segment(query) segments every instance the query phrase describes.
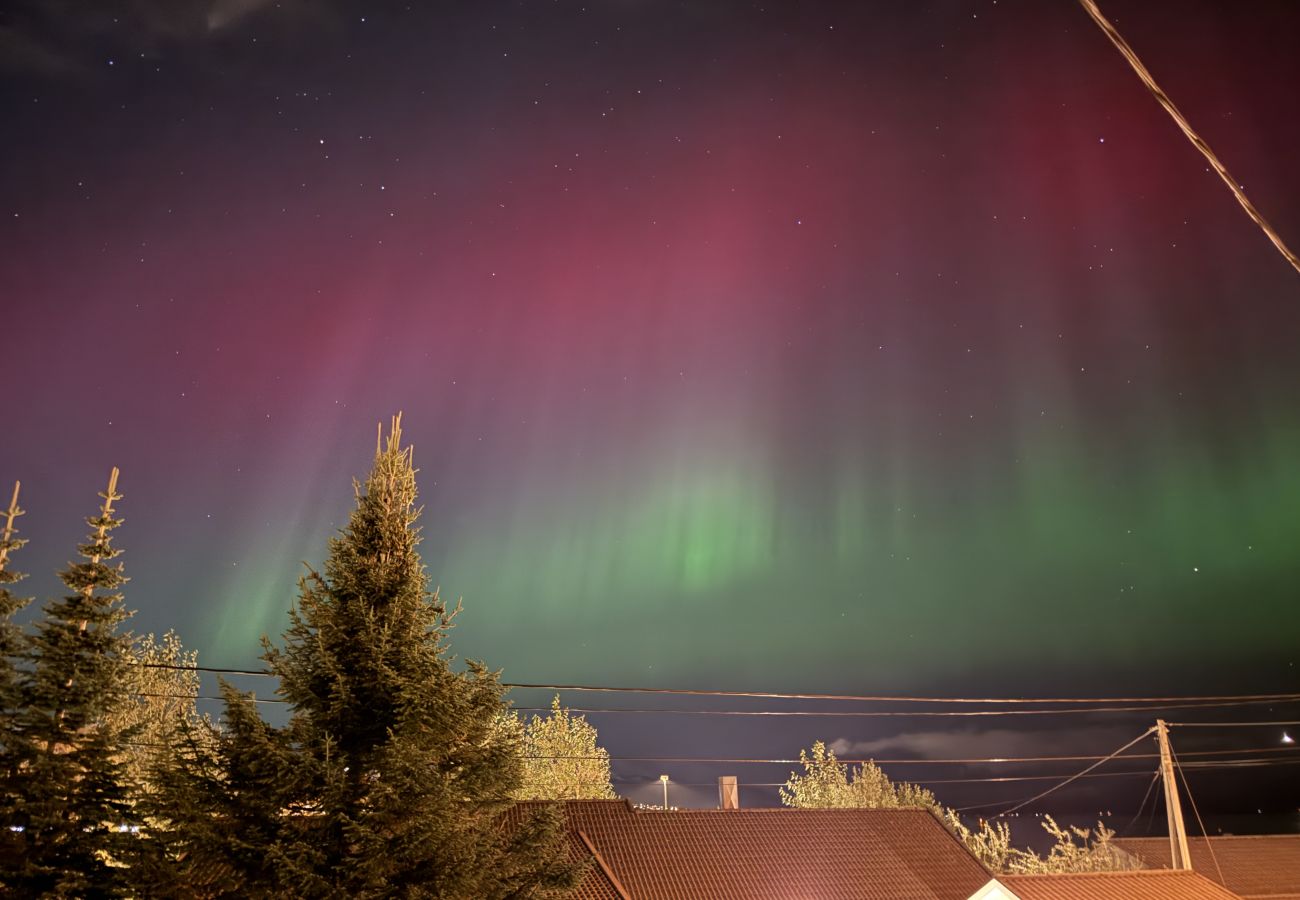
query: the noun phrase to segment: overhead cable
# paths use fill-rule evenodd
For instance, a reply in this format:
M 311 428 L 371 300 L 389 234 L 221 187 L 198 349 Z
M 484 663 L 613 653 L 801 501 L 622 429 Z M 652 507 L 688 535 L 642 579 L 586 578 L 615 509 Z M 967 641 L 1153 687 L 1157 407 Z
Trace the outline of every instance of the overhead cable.
M 1209 836 L 1201 817 L 1185 773 L 1171 744 L 1169 750 L 1175 770 L 1182 779 L 1189 800 L 1198 823 L 1200 827 L 1212 860 L 1218 873 L 1220 885 L 1224 883 L 1223 873 L 1213 849 L 1212 842 L 1208 840 Z
M 1241 185 L 1232 176 L 1207 143 L 1191 126 L 1187 119 L 1155 81 L 1152 75 L 1114 25 L 1104 17 L 1094 0 L 1080 0 L 1081 4 L 1102 31 L 1128 62 L 1153 96 L 1171 117 L 1191 143 L 1204 157 L 1219 177 L 1228 187 L 1240 205 L 1296 271 L 1300 273 L 1300 259 L 1287 246 L 1280 235 L 1264 218 L 1245 194 Z
M 1043 798 L 1090 773 L 1144 739 L 1150 736 L 1157 729 L 1153 726 L 1105 757 L 1093 763 L 1078 773 L 1068 777 L 1047 790 L 998 812 L 993 817 L 1001 817 L 1017 811 L 1027 805 Z M 959 808 L 958 812 L 998 805 L 995 802 Z
M 1218 728 L 1237 727 L 1269 727 L 1292 726 L 1300 725 L 1300 720 L 1286 720 L 1282 721 L 1259 721 L 1237 722 L 1167 722 L 1168 727 L 1214 727 Z
M 1189 703 L 1200 704 L 1255 702 L 1265 703 L 1300 700 L 1300 692 L 1274 693 L 1132 697 L 1062 697 L 1040 698 L 1010 697 L 994 698 L 950 697 L 741 691 L 564 684 L 501 682 L 501 686 L 509 689 L 587 692 L 624 693 L 769 699 L 817 700 L 857 702 L 879 702 L 996 705 L 1039 704 Z M 264 677 L 277 677 L 270 671 L 161 663 L 140 663 L 142 667 Z

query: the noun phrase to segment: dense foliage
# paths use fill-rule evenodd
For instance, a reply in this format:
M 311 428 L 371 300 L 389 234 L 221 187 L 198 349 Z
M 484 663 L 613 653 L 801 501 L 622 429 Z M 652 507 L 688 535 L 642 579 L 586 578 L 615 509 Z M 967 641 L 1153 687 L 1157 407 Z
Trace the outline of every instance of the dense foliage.
M 800 762 L 804 769 L 803 775 L 792 773 L 786 784 L 780 787 L 781 800 L 786 806 L 798 808 L 898 808 L 917 807 L 939 810 L 939 805 L 931 792 L 910 783 L 894 784 L 873 762 L 868 761 L 851 769 L 837 760 L 835 753 L 819 740 L 810 751 L 800 750 Z
M 110 728 L 119 732 L 130 730 L 135 738 L 121 749 L 128 780 L 143 792 L 152 793 L 160 770 L 172 764 L 171 755 L 188 734 L 210 746 L 214 740 L 215 725 L 196 711 L 200 677 L 197 668 L 197 652 L 185 650 L 178 635 L 169 629 L 159 640 L 151 633 L 135 639 L 129 649 L 129 695 L 126 702 L 115 707 L 106 715 Z
M 549 716 L 535 715 L 522 727 L 523 769 L 521 785 L 513 793 L 519 799 L 563 800 L 568 799 L 612 799 L 616 797 L 610 778 L 610 763 L 608 751 L 598 745 L 597 730 L 580 715 L 575 715 L 562 706 L 558 694 L 553 700 Z

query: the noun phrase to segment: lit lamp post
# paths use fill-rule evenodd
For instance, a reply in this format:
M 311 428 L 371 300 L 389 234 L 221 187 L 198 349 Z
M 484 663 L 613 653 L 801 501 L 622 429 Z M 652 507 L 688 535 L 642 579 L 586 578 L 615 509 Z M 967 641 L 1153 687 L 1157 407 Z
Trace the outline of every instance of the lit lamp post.
M 660 774 L 659 779 L 663 787 L 663 809 L 668 811 L 668 790 L 669 776 L 666 774 Z

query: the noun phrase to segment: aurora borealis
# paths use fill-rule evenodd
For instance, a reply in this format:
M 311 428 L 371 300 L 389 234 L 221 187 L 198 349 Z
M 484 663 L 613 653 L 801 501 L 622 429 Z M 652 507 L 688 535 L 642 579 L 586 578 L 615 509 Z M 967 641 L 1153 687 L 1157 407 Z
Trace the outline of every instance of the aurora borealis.
M 444 593 L 465 598 L 454 650 L 503 668 L 507 680 L 794 690 L 969 692 L 1294 690 L 1300 620 L 1300 284 L 1073 1 L 906 3 L 601 2 L 416 4 L 197 2 L 47 5 L 28 0 L 0 16 L 3 64 L 0 267 L 5 384 L 0 484 L 22 479 L 30 590 L 51 594 L 111 464 L 120 466 L 127 595 L 139 632 L 173 627 L 211 666 L 253 665 L 260 635 L 282 630 L 302 560 L 320 562 L 370 458 L 375 423 L 402 409 L 421 473 L 427 566 Z M 1299 15 L 1291 4 L 1109 0 L 1103 7 L 1292 246 L 1300 241 Z

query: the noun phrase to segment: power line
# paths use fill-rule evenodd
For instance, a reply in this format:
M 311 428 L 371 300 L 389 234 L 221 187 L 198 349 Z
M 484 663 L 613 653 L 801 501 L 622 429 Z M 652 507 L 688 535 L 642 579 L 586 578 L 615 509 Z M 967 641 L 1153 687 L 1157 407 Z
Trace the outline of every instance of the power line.
M 1043 798 L 1073 782 L 1085 776 L 1108 761 L 1118 756 L 1130 747 L 1149 736 L 1155 730 L 1154 726 L 1147 729 L 1137 737 L 1122 746 L 1107 756 L 1093 763 L 1078 773 L 1069 777 L 1047 790 L 994 814 L 995 818 L 1017 811 L 1027 805 Z M 996 803 L 989 803 L 960 808 L 956 811 L 962 811 L 996 805 Z
M 1206 844 L 1219 876 L 1219 883 L 1224 883 L 1223 874 L 1212 846 L 1212 842 L 1208 841 L 1209 835 L 1201 818 L 1188 781 L 1171 743 L 1169 743 L 1169 750 L 1175 769 L 1181 777 L 1198 823 L 1206 840 Z M 1190 869 L 1190 859 L 1187 864 Z
M 1004 716 L 1040 716 L 1147 712 L 1171 709 L 1214 709 L 1226 707 L 1300 702 L 1300 694 L 1287 700 L 1249 700 L 1153 706 L 1092 707 L 1057 709 L 967 710 L 916 710 L 908 711 L 886 710 L 736 710 L 655 708 L 647 707 L 566 707 L 569 712 L 584 714 L 641 714 L 645 713 L 692 716 L 816 718 L 962 718 Z M 511 708 L 520 712 L 550 712 L 550 707 L 520 706 Z M 253 698 L 257 704 L 288 704 L 288 700 L 280 698 Z M 212 695 L 195 695 L 194 700 L 221 701 L 224 697 Z M 184 699 L 184 695 L 150 694 L 143 693 L 139 696 Z
M 1165 723 L 1170 727 L 1264 727 L 1295 726 L 1300 725 L 1300 720 L 1289 720 L 1285 721 L 1264 721 L 1242 722 L 1171 722 Z
M 987 698 L 773 692 L 710 690 L 678 688 L 625 687 L 615 686 L 501 682 L 502 687 L 510 689 L 585 692 L 628 693 L 768 699 L 821 700 L 856 702 L 942 703 L 985 705 L 1051 704 L 1168 703 L 1185 703 L 1198 705 L 1283 702 L 1300 700 L 1300 693 L 1276 693 L 1186 696 L 1119 697 L 1029 698 L 1017 697 Z M 264 677 L 277 677 L 269 671 L 161 663 L 138 663 L 144 667 Z M 1140 708 L 1163 709 L 1176 707 L 1150 706 Z
M 705 710 L 619 707 L 615 708 L 567 707 L 572 712 L 603 714 L 642 713 L 649 712 L 678 715 L 693 715 L 743 717 L 868 718 L 960 718 L 1002 716 L 1038 716 L 1152 712 L 1171 709 L 1205 709 L 1300 702 L 1300 695 L 1289 699 L 1247 700 L 1201 703 L 1131 706 L 1066 708 L 1054 709 L 964 710 L 910 710 L 906 711 L 890 710 Z M 536 707 L 517 707 L 522 710 L 532 710 Z
M 524 755 L 519 758 L 528 760 L 571 761 L 606 760 L 613 762 L 649 762 L 669 764 L 801 764 L 798 759 L 771 759 L 707 757 L 620 756 L 572 755 Z M 909 783 L 922 784 L 949 783 L 990 783 L 1062 779 L 1070 776 L 1056 775 L 1001 776 L 927 779 L 908 779 Z M 1138 770 L 1110 773 L 1091 773 L 1085 770 L 1085 774 L 1078 774 L 1075 778 L 1121 777 L 1147 774 L 1149 770 Z M 1182 764 L 1187 768 L 1229 768 L 1238 766 L 1238 761 L 1211 761 Z M 1300 764 L 1300 760 L 1275 760 L 1260 759 L 1245 761 L 1253 766 L 1268 765 Z M 124 746 L 155 749 L 165 749 L 172 746 L 164 742 L 125 742 Z M 1140 758 L 1137 754 L 1099 758 L 1103 760 Z M 777 783 L 740 782 L 743 786 L 776 786 Z M 1043 761 L 1069 760 L 1073 757 L 1042 757 Z M 842 760 L 847 764 L 867 762 L 870 760 Z M 876 762 L 928 762 L 925 760 Z M 979 807 L 963 807 L 960 811 Z
M 145 668 L 151 668 L 184 671 L 194 671 L 211 673 L 268 677 L 276 677 L 274 673 L 263 670 L 252 670 L 191 665 L 163 663 L 135 662 Z
M 1121 831 L 1122 834 L 1127 834 L 1140 817 L 1148 799 L 1152 797 L 1154 786 L 1159 780 L 1161 771 L 1157 768 L 1154 773 L 1146 791 L 1133 818 Z
M 812 699 L 837 701 L 996 705 L 1041 704 L 1176 703 L 1194 703 L 1200 705 L 1210 705 L 1222 702 L 1235 704 L 1240 702 L 1261 703 L 1300 700 L 1300 693 L 1187 696 L 1129 697 L 1045 698 L 987 698 L 828 694 L 706 690 L 675 688 L 620 687 L 583 685 L 557 685 L 503 682 L 502 686 L 513 689 L 540 689 L 556 691 L 634 693 L 772 699 Z M 1172 707 L 1150 706 L 1140 708 L 1161 709 Z
M 1156 100 L 1166 111 L 1197 150 L 1201 153 L 1228 188 L 1241 206 L 1295 270 L 1300 273 L 1300 260 L 1287 246 L 1281 237 L 1246 196 L 1241 186 L 1231 175 L 1206 142 L 1191 126 L 1186 118 L 1167 95 L 1157 84 L 1151 74 L 1116 28 L 1105 18 L 1093 0 L 1080 0 L 1081 4 L 1102 31 L 1130 65 Z
M 1291 765 L 1300 764 L 1300 760 L 1260 759 L 1248 759 L 1244 760 L 1201 761 L 1186 763 L 1184 767 L 1190 769 L 1215 768 L 1245 768 L 1278 765 Z
M 921 765 L 1019 765 L 1058 762 L 1156 759 L 1160 754 L 1153 753 L 1107 754 L 1105 755 L 1054 755 L 1007 757 L 889 758 L 880 757 L 837 758 L 837 762 L 844 765 L 912 766 Z M 613 762 L 649 762 L 691 764 L 716 764 L 801 765 L 805 761 L 799 758 L 636 756 L 606 754 L 526 755 L 524 759 L 579 761 L 607 760 Z M 1300 749 L 1289 747 L 1253 747 L 1249 748 L 1227 748 L 1184 752 L 1183 756 L 1209 757 L 1244 756 L 1251 754 L 1300 754 Z M 1277 764 L 1300 764 L 1300 759 L 1284 760 L 1257 757 L 1252 759 L 1217 759 L 1197 761 L 1183 764 L 1187 768 L 1211 768 L 1248 767 Z M 969 779 L 974 781 L 985 780 L 1026 780 L 1055 778 L 1066 776 L 1027 776 L 1021 779 L 1009 778 Z M 143 693 L 139 696 L 185 699 L 187 695 Z M 160 744 L 133 743 L 129 746 L 165 746 Z M 261 701 L 251 698 L 256 702 L 285 702 L 281 701 Z
M 1014 776 L 975 778 L 928 779 L 911 781 L 912 784 L 958 784 L 991 783 L 1049 780 L 1065 777 L 1061 775 L 1039 775 L 1037 776 Z M 1150 774 L 1149 770 L 1109 773 L 1095 773 L 1084 777 L 1098 778 L 1121 777 Z M 738 787 L 785 787 L 788 782 L 738 782 Z M 670 783 L 680 786 L 701 787 L 709 787 L 716 786 L 716 782 L 683 782 L 670 779 Z M 615 784 L 648 784 L 657 783 L 657 779 L 618 779 Z
M 960 778 L 926 779 L 911 780 L 910 783 L 919 784 L 950 784 L 1046 781 L 1064 778 L 1069 776 L 1058 775 L 1004 776 L 981 778 Z M 1092 773 L 1078 776 L 1078 778 L 1097 778 L 1128 777 L 1151 774 L 1149 769 L 1115 772 Z M 965 807 L 961 809 L 972 809 L 978 807 Z M 1003 816 L 1008 813 L 998 813 Z
M 1279 699 L 1226 701 L 1221 702 L 1131 706 L 1062 708 L 1058 709 L 947 710 L 738 710 L 649 708 L 641 707 L 566 707 L 572 712 L 600 714 L 651 713 L 693 716 L 759 717 L 830 718 L 962 718 L 1004 716 L 1039 716 L 1152 712 L 1171 709 L 1205 709 L 1300 702 L 1300 695 L 1286 700 Z M 540 709 L 535 707 L 516 707 L 521 710 L 529 711 Z
M 882 758 L 836 759 L 838 763 L 846 765 L 912 765 L 935 764 L 959 765 L 1018 764 L 1050 762 L 1091 761 L 1156 759 L 1160 754 L 1144 753 L 1101 756 L 1061 756 L 924 759 Z M 779 764 L 800 765 L 804 760 L 786 758 L 684 757 L 640 756 L 567 755 L 527 757 L 541 759 L 639 761 L 694 763 Z M 1212 756 L 1279 752 L 1286 753 L 1298 753 L 1290 748 L 1251 748 L 1195 751 L 1183 755 Z M 1260 759 L 1252 760 L 1210 760 L 1188 763 L 1189 767 L 1213 766 L 1221 763 L 1225 765 L 1240 765 L 1262 763 L 1300 762 L 1300 758 L 1293 761 Z
M 719 764 L 800 765 L 803 761 L 798 759 L 772 758 L 694 757 L 596 755 L 526 755 L 524 759 L 563 761 L 583 761 L 606 760 L 613 762 L 645 762 L 687 764 Z M 1248 760 L 1206 760 L 1184 764 L 1188 768 L 1224 768 L 1300 764 L 1300 759 L 1286 760 L 1260 758 Z M 1087 759 L 1105 761 L 1152 758 L 1156 754 L 1126 754 L 1101 757 L 1041 757 L 1033 760 L 1042 762 Z M 900 765 L 933 762 L 951 762 L 944 760 L 850 760 L 836 760 L 845 765 L 872 763 L 883 765 Z M 1064 775 L 1036 775 L 1013 778 L 991 777 L 972 779 L 977 781 L 1053 779 L 1069 777 Z M 1006 761 L 992 758 L 987 760 L 975 760 L 965 764 Z M 1229 753 L 1238 751 L 1202 751 L 1202 753 Z M 906 779 L 918 783 L 928 783 L 923 780 Z
M 847 765 L 861 765 L 869 763 L 880 765 L 957 765 L 1028 764 L 1046 762 L 1092 761 L 1107 758 L 1094 755 L 1052 755 L 1048 756 L 1010 757 L 909 758 L 837 758 L 838 762 Z M 764 764 L 800 764 L 801 760 L 792 758 L 754 759 L 707 757 L 637 757 L 588 755 L 590 756 L 530 757 L 525 758 L 552 759 L 631 761 L 696 762 L 704 763 L 725 762 Z M 1216 756 L 1264 753 L 1292 753 L 1298 750 L 1288 747 L 1268 747 L 1264 748 L 1236 748 L 1187 752 L 1183 756 Z M 190 695 L 138 692 L 137 696 L 154 698 L 189 700 Z M 1119 759 L 1138 759 L 1157 758 L 1158 754 L 1124 754 Z M 248 697 L 253 703 L 283 704 L 288 702 L 281 699 L 263 699 Z M 533 707 L 520 707 L 516 710 L 546 712 L 551 708 Z M 209 700 L 222 700 L 222 697 L 201 695 L 192 699 Z M 626 710 L 632 712 L 676 712 L 672 710 Z M 588 712 L 592 710 L 571 709 L 570 712 Z
M 735 710 L 632 707 L 565 707 L 570 712 L 584 714 L 654 714 L 692 716 L 711 716 L 753 718 L 977 718 L 1005 716 L 1095 715 L 1117 713 L 1139 713 L 1173 709 L 1215 709 L 1232 706 L 1242 706 L 1300 701 L 1300 696 L 1288 701 L 1268 700 L 1249 700 L 1203 704 L 1199 703 L 1156 706 L 1090 707 L 1060 709 L 952 710 Z M 519 706 L 512 709 L 522 712 L 549 712 L 551 707 Z M 255 701 L 267 704 L 285 704 L 290 701 L 278 698 L 266 698 Z M 197 695 L 195 700 L 218 701 L 225 698 L 211 695 Z

